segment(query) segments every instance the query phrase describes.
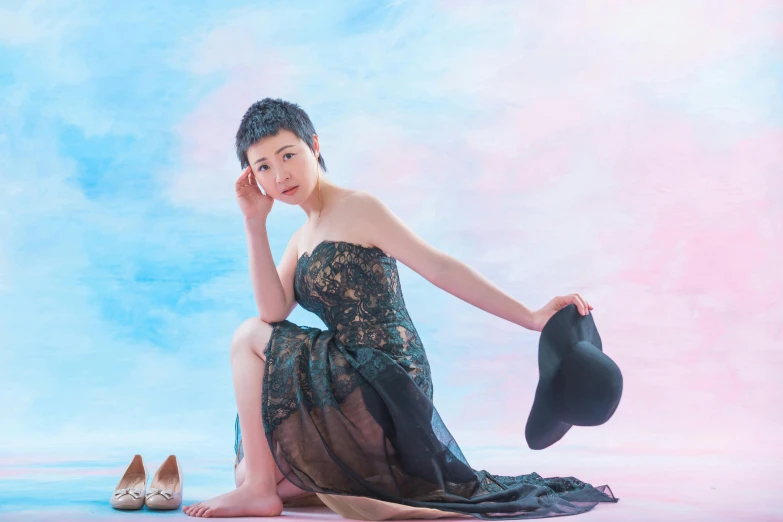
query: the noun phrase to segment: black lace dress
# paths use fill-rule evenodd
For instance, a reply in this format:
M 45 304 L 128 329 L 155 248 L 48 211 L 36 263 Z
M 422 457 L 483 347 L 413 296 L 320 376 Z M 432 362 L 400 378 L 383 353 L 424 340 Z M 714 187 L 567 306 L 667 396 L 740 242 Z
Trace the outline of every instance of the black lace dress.
M 395 260 L 378 248 L 341 241 L 323 241 L 298 260 L 294 285 L 297 303 L 317 315 L 329 328 L 325 330 L 297 325 L 287 320 L 273 324 L 273 332 L 267 348 L 261 413 L 267 439 L 278 466 L 291 483 L 304 490 L 325 494 L 368 497 L 398 504 L 435 509 L 487 519 L 522 519 L 579 514 L 593 508 L 599 502 L 617 502 L 608 486 L 594 487 L 573 477 L 544 478 L 536 473 L 505 477 L 471 468 L 433 405 L 433 386 L 426 353 L 405 306 Z M 243 455 L 240 427 L 236 422 L 235 450 L 239 460 Z

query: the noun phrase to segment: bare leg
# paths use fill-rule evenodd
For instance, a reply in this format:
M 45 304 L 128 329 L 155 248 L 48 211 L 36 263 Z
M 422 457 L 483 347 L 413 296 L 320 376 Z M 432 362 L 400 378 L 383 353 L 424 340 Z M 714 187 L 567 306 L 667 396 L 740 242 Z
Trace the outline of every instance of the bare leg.
M 276 468 L 277 491 L 278 495 L 284 503 L 292 499 L 312 494 L 312 493 L 298 487 L 293 484 Z M 235 472 L 235 482 L 237 487 L 241 486 L 245 479 L 246 461 L 243 459 L 237 466 Z
M 276 472 L 277 468 L 266 440 L 260 414 L 264 366 L 263 351 L 271 334 L 271 327 L 259 319 L 251 318 L 243 323 L 235 332 L 231 348 L 231 360 L 234 385 L 244 451 L 245 478 L 241 485 L 234 490 L 209 500 L 185 507 L 182 511 L 191 516 L 208 517 L 275 516 L 282 514 L 282 501 L 277 492 Z
M 289 500 L 303 496 L 312 494 L 311 492 L 301 489 L 293 484 L 276 468 L 275 478 L 277 483 L 277 491 L 278 495 L 284 503 Z M 235 482 L 237 487 L 241 486 L 245 479 L 246 465 L 246 461 L 243 459 L 237 466 L 235 472 Z
M 235 484 L 237 488 L 241 486 L 245 479 L 246 473 L 246 465 L 247 463 L 245 459 L 242 459 L 237 465 L 235 469 Z M 276 466 L 275 473 L 275 481 L 279 484 L 285 477 Z

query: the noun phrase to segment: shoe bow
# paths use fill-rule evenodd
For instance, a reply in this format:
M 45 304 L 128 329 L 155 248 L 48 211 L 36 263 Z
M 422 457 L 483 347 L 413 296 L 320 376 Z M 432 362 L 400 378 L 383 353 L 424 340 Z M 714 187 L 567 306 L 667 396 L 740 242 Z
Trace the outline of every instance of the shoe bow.
M 142 491 L 137 489 L 123 488 L 125 489 L 119 489 L 115 490 L 114 496 L 119 498 L 125 495 L 130 495 L 137 499 L 142 496 Z
M 168 500 L 172 499 L 174 495 L 174 492 L 170 490 L 163 490 L 156 488 L 150 488 L 146 496 L 148 499 L 152 496 L 156 495 L 160 495 L 164 497 Z

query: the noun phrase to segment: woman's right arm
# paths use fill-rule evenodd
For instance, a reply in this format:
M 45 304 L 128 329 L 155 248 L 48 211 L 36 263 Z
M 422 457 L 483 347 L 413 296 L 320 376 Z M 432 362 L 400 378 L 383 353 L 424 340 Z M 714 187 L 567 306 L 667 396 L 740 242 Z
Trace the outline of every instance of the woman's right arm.
M 269 323 L 285 320 L 296 305 L 293 293 L 293 281 L 297 258 L 297 239 L 298 231 L 293 234 L 284 253 L 279 266 L 275 267 L 267 234 L 266 219 L 261 217 L 245 218 L 245 223 L 249 252 L 249 265 L 252 287 L 260 319 Z
M 275 267 L 268 238 L 266 225 L 268 216 L 274 204 L 274 199 L 261 191 L 252 168 L 248 165 L 234 183 L 238 204 L 244 216 L 249 250 L 249 266 L 253 291 L 260 318 L 266 322 L 275 322 L 285 320 L 296 304 L 293 293 L 293 282 L 297 259 L 297 241 L 298 231 L 294 233 L 287 247 L 279 268 Z

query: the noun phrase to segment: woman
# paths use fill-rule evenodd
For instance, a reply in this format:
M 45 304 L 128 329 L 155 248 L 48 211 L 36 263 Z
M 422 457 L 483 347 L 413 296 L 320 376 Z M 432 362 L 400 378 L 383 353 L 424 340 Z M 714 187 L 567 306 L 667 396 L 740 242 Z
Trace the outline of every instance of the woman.
M 556 297 L 541 309 L 533 312 L 501 291 L 473 269 L 424 242 L 371 193 L 339 187 L 320 174 L 327 168 L 310 118 L 295 104 L 268 98 L 252 105 L 243 117 L 236 138 L 237 154 L 244 170 L 234 185 L 247 232 L 251 280 L 259 314 L 240 325 L 233 337 L 231 358 L 238 411 L 236 430 L 236 490 L 183 509 L 189 516 L 279 516 L 285 505 L 319 500 L 346 517 L 367 519 L 428 518 L 463 516 L 490 519 L 528 518 L 582 513 L 603 501 L 617 501 L 612 495 L 572 477 L 541 478 L 538 474 L 499 476 L 471 468 L 434 408 L 430 369 L 422 343 L 405 307 L 395 262 L 400 261 L 440 288 L 488 312 L 538 332 L 550 317 L 566 305 L 575 304 L 583 315 L 593 308 L 578 294 Z M 265 223 L 275 200 L 300 206 L 308 218 L 291 237 L 278 267 L 274 265 Z M 299 326 L 286 319 L 297 303 L 317 314 L 329 328 L 325 330 Z

